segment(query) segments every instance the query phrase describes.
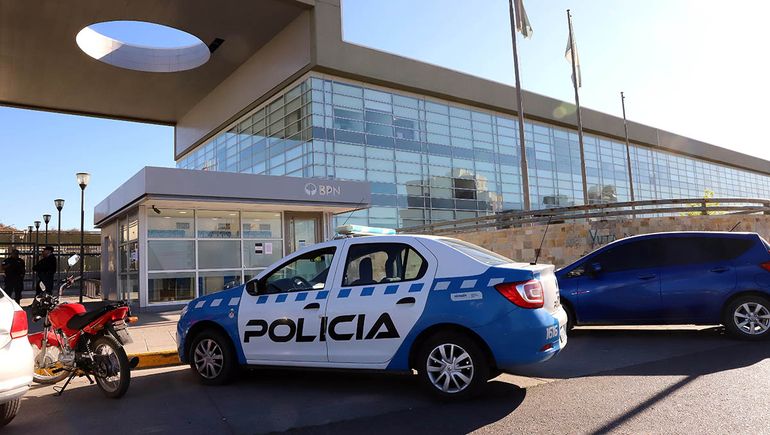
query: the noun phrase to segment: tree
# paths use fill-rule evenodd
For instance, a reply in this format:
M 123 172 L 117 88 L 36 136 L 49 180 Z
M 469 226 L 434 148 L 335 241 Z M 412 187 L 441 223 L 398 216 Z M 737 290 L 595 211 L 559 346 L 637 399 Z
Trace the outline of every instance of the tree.
M 685 212 L 680 213 L 681 216 L 693 216 L 710 215 L 714 215 L 725 214 L 721 211 L 702 211 L 704 203 L 691 203 L 687 205 L 690 207 L 702 209 L 701 210 L 697 211 Z M 704 189 L 704 194 L 703 196 L 704 200 L 713 198 L 715 193 L 709 189 Z M 707 202 L 705 205 L 706 208 L 711 207 L 717 207 L 721 204 L 717 202 Z

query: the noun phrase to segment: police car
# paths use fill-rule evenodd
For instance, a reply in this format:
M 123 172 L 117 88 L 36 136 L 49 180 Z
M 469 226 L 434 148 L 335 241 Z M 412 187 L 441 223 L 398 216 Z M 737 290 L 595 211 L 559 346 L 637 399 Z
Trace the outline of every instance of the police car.
M 203 384 L 225 384 L 241 366 L 270 366 L 375 370 L 418 373 L 422 383 L 442 398 L 460 398 L 478 393 L 489 379 L 518 365 L 545 361 L 557 354 L 566 344 L 566 313 L 561 306 L 553 266 L 518 263 L 464 241 L 446 237 L 407 235 L 387 235 L 339 239 L 306 247 L 282 259 L 244 285 L 195 299 L 184 308 L 178 324 L 178 350 L 181 361 L 189 364 Z

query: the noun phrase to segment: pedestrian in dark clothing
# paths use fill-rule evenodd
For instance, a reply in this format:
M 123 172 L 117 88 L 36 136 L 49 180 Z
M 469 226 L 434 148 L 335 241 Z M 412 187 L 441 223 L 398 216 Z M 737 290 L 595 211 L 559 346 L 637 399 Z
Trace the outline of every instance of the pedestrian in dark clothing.
M 16 302 L 20 303 L 22 295 L 24 281 L 24 277 L 26 272 L 26 266 L 24 260 L 19 257 L 19 249 L 12 249 L 11 255 L 2 262 L 2 267 L 5 274 L 5 279 L 4 286 L 6 292 L 13 297 Z
M 55 255 L 53 254 L 54 248 L 51 246 L 46 246 L 43 250 L 42 257 L 32 269 L 37 273 L 39 281 L 43 283 L 47 292 L 53 294 L 54 276 L 56 272 L 57 264 Z M 40 294 L 40 289 L 39 286 L 36 290 L 36 294 Z

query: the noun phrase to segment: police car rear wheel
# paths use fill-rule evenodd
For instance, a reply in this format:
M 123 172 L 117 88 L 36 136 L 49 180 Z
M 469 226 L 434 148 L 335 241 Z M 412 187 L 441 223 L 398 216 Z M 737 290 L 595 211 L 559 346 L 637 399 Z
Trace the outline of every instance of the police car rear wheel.
M 226 383 L 230 380 L 235 369 L 235 356 L 228 338 L 216 331 L 205 331 L 196 336 L 191 348 L 190 357 L 190 365 L 202 383 L 208 385 L 221 385 Z
M 420 363 L 419 373 L 423 384 L 427 386 L 432 393 L 442 399 L 459 399 L 473 396 L 479 393 L 489 378 L 490 372 L 488 361 L 484 354 L 472 340 L 460 334 L 438 334 L 425 342 L 422 346 L 419 359 Z

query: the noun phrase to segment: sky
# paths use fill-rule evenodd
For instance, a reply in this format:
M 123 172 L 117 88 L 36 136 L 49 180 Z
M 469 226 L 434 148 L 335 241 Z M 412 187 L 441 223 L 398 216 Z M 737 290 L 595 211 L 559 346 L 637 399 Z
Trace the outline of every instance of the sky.
M 767 116 L 770 94 L 763 21 L 770 15 L 770 2 L 759 0 L 712 1 L 708 0 L 523 0 L 534 32 L 531 39 L 519 41 L 522 88 L 565 101 L 573 101 L 570 64 L 563 58 L 567 39 L 566 8 L 571 8 L 582 73 L 581 106 L 621 116 L 619 91 L 625 91 L 627 115 L 630 120 L 770 160 L 768 138 L 760 133 Z M 62 216 L 62 228 L 79 228 L 79 192 L 74 173 L 82 171 L 92 173 L 92 180 L 86 191 L 86 228 L 92 228 L 93 207 L 144 166 L 173 166 L 173 129 L 169 127 L 0 107 L 0 162 L 5 178 L 0 203 L 0 223 L 25 228 L 48 212 L 57 218 L 53 200 L 60 197 L 66 200 Z M 514 84 L 507 0 L 343 0 L 344 37 L 348 41 L 504 83 Z M 113 37 L 130 38 L 135 43 L 161 46 L 189 41 L 186 37 L 168 37 L 168 29 L 152 30 L 134 24 L 127 28 L 108 29 Z

